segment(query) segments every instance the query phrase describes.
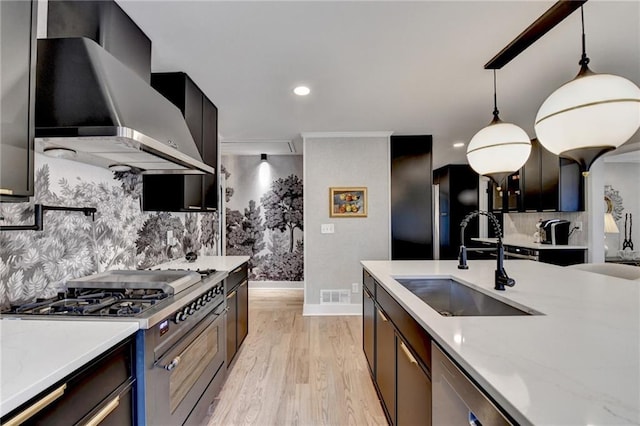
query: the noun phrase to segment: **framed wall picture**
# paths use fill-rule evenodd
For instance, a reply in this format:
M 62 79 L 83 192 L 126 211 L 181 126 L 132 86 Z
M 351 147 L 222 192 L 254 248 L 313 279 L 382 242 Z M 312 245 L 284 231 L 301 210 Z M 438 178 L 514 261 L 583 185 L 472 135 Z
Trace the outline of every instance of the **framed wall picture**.
M 330 217 L 367 217 L 367 187 L 330 187 Z

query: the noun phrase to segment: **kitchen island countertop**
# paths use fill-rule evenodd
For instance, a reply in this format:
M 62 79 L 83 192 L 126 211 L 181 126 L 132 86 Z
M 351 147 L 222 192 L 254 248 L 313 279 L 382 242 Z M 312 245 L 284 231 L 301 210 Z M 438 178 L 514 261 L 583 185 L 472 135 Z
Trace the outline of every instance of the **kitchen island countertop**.
M 3 318 L 0 322 L 0 355 L 1 359 L 0 376 L 0 417 L 6 414 L 73 372 L 138 330 L 138 322 L 81 321 L 65 320 L 26 320 Z
M 363 261 L 362 265 L 425 329 L 434 339 L 490 395 L 520 424 L 561 425 L 603 425 L 640 424 L 640 286 L 637 282 L 526 260 L 505 260 L 505 269 L 517 284 L 503 292 L 494 290 L 495 260 L 471 260 L 468 270 L 458 270 L 456 261 Z M 506 299 L 536 310 L 545 315 L 503 317 L 443 317 L 395 280 L 394 277 L 439 277 L 453 277 L 499 299 Z

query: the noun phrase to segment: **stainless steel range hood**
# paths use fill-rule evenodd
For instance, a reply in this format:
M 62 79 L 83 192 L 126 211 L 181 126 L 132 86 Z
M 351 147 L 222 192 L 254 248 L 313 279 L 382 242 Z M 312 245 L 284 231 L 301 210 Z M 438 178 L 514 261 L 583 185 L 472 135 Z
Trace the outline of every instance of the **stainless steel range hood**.
M 178 109 L 131 70 L 112 56 L 94 41 L 84 38 L 38 39 L 37 53 L 35 133 L 37 150 L 45 153 L 60 148 L 67 151 L 74 160 L 105 167 L 124 165 L 137 169 L 146 174 L 196 174 L 215 173 L 214 168 L 204 163 L 181 113 Z

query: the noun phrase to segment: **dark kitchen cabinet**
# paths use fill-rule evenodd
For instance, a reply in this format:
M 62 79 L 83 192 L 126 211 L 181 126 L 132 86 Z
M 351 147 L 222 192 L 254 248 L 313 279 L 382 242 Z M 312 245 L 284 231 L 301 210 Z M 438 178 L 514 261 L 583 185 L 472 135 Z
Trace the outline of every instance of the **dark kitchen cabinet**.
M 417 361 L 417 357 L 400 337 L 398 337 L 396 347 L 397 369 L 397 400 L 396 407 L 397 411 L 396 422 L 399 425 L 425 425 L 430 424 L 432 416 L 431 415 L 432 386 L 430 376 L 425 372 Z
M 100 45 L 118 60 L 130 68 L 148 83 L 150 82 L 151 68 L 151 41 L 135 23 L 119 6 L 115 1 L 63 0 L 47 1 L 47 38 L 83 37 L 88 38 Z
M 248 333 L 248 264 L 244 263 L 229 274 L 225 281 L 225 293 L 227 302 L 226 333 L 226 358 L 227 368 L 229 368 L 235 356 L 245 339 Z
M 170 73 L 153 73 L 151 77 L 151 85 L 179 108 L 183 115 L 204 163 L 216 168 L 216 175 L 143 175 L 143 210 L 152 211 L 212 211 L 217 209 L 218 199 L 218 157 L 217 108 L 202 92 L 186 73 L 178 72 Z
M 416 136 L 391 136 L 391 245 L 391 256 L 393 260 L 433 259 L 432 178 L 432 137 L 428 135 Z
M 469 165 L 448 165 L 437 169 L 433 172 L 435 189 L 437 188 L 438 205 L 439 209 L 435 216 L 438 221 L 437 225 L 439 244 L 439 259 L 457 259 L 460 245 L 460 224 L 468 213 L 478 210 L 479 194 L 479 176 Z M 465 240 L 478 235 L 479 219 L 474 217 L 465 229 Z
M 376 306 L 376 336 L 375 341 L 376 353 L 375 378 L 383 401 L 387 416 L 392 424 L 395 424 L 396 408 L 396 365 L 395 336 L 394 327 L 381 309 Z
M 133 394 L 132 387 L 135 380 L 133 376 L 133 339 L 129 338 L 101 355 L 78 370 L 9 413 L 1 419 L 0 423 L 4 424 L 13 421 L 17 424 L 40 425 L 96 424 L 120 426 L 133 425 Z M 102 423 L 95 420 L 102 418 Z
M 37 3 L 30 1 L 4 1 L 0 2 L 1 37 L 0 54 L 1 109 L 0 158 L 0 201 L 23 202 L 34 194 L 34 126 L 36 43 L 36 27 Z
M 522 203 L 524 211 L 584 211 L 584 191 L 582 175 L 578 163 L 567 159 L 561 158 L 544 148 L 536 139 L 532 139 L 532 150 L 529 158 L 521 170 L 522 180 L 521 185 L 523 197 Z
M 375 350 L 374 346 L 375 338 L 375 320 L 376 310 L 373 296 L 366 287 L 363 287 L 363 349 L 371 375 L 375 375 L 375 356 L 374 358 Z
M 431 425 L 431 337 L 413 317 L 366 271 L 363 271 L 363 349 L 368 361 L 372 378 L 388 421 L 393 425 Z M 374 360 L 372 368 L 370 359 Z M 372 286 L 375 290 L 369 291 Z

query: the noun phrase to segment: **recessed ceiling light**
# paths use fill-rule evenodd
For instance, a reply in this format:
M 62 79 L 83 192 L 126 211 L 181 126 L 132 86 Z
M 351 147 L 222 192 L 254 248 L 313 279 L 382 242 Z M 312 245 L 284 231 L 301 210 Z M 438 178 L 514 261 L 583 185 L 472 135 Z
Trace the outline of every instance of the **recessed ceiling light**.
M 296 95 L 301 96 L 305 96 L 309 94 L 310 92 L 310 91 L 309 87 L 305 86 L 299 86 L 295 88 L 294 89 L 293 91 Z
M 465 146 L 465 143 L 463 142 L 456 142 L 458 143 L 454 143 L 453 146 L 455 148 L 460 148 Z
M 51 147 L 43 149 L 43 154 L 44 154 L 50 157 L 56 158 L 71 159 L 75 158 L 77 154 L 75 150 L 67 148 L 55 147 Z

